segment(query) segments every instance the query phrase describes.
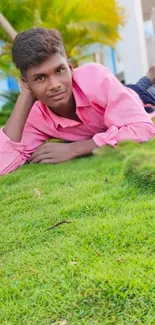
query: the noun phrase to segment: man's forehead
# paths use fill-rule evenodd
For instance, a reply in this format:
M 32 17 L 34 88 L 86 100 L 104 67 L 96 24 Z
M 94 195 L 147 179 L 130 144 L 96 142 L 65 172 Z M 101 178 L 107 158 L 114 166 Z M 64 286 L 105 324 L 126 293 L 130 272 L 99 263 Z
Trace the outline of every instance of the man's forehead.
M 49 57 L 41 63 L 33 66 L 28 69 L 28 74 L 32 76 L 32 75 L 42 73 L 50 73 L 48 72 L 54 70 L 62 64 L 67 64 L 67 62 L 66 58 L 59 54 L 60 53 L 55 53 L 57 54 L 54 54 Z

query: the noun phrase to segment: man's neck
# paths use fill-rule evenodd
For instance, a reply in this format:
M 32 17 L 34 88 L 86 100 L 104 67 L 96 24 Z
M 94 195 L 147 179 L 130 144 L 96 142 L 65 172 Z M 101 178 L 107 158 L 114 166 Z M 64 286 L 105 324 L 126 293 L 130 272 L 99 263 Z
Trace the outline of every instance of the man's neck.
M 61 107 L 61 111 L 62 110 L 60 114 L 57 112 L 55 112 L 51 109 L 55 114 L 61 117 L 73 120 L 80 122 L 81 122 L 81 121 L 77 115 L 76 112 L 76 105 L 73 93 L 72 96 L 73 97 L 71 97 L 69 102 L 67 106 L 68 107 Z

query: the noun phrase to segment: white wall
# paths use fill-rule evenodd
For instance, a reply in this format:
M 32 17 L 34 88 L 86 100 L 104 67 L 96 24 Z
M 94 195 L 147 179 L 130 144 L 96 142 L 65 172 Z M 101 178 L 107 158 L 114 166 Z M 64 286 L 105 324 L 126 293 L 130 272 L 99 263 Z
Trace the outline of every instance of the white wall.
M 142 13 L 141 0 L 119 0 L 119 4 L 124 7 L 127 15 L 125 27 L 121 31 L 121 35 L 123 39 L 122 42 L 122 50 L 121 54 L 119 53 L 121 61 L 123 61 L 124 65 L 124 70 L 126 83 L 135 83 L 144 75 L 145 75 L 148 69 L 148 63 L 146 47 L 144 30 L 144 26 Z

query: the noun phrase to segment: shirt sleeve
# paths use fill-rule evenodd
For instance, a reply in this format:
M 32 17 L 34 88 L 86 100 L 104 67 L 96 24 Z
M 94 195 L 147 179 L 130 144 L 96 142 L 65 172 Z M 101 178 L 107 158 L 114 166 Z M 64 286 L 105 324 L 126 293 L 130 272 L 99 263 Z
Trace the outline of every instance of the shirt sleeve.
M 46 133 L 40 131 L 32 125 L 28 120 L 32 120 L 32 117 L 29 117 L 24 129 L 21 142 L 18 143 L 16 142 L 11 141 L 9 137 L 4 133 L 3 129 L 0 129 L 0 175 L 3 175 L 9 173 L 13 171 L 17 168 L 25 163 L 29 158 L 31 154 L 32 153 L 45 141 L 49 139 L 50 137 L 45 134 Z M 36 120 L 37 118 L 37 113 L 36 115 Z
M 138 142 L 144 142 L 150 139 L 155 136 L 155 126 L 152 121 L 148 114 L 145 112 L 143 104 L 138 95 L 133 91 L 123 86 L 115 77 L 109 70 L 101 66 L 98 70 L 98 73 L 96 77 L 96 81 L 97 85 L 95 91 L 96 92 L 95 103 L 97 107 L 102 107 L 103 112 L 103 116 L 107 131 L 102 133 L 98 133 L 94 135 L 93 139 L 97 146 L 102 146 L 107 144 L 113 146 L 117 145 L 120 141 L 131 140 Z

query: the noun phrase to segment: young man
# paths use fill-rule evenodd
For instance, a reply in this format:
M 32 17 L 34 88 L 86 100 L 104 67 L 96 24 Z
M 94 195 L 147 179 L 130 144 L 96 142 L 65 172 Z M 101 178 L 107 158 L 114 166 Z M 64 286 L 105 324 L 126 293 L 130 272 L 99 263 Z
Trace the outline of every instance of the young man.
M 120 141 L 127 140 L 131 140 L 139 142 L 147 141 L 155 135 L 155 127 L 149 116 L 144 110 L 143 105 L 137 94 L 131 90 L 123 86 L 113 75 L 109 70 L 98 64 L 91 63 L 73 70 L 71 65 L 67 60 L 61 37 L 58 31 L 54 30 L 40 28 L 36 28 L 24 32 L 16 36 L 12 51 L 13 61 L 21 73 L 21 92 L 11 115 L 4 128 L 0 130 L 0 175 L 8 173 L 14 170 L 29 160 L 32 163 L 51 164 L 60 163 L 81 156 L 91 154 L 96 147 L 107 145 L 116 146 Z M 45 141 L 54 138 L 70 141 L 70 143 L 45 143 Z

